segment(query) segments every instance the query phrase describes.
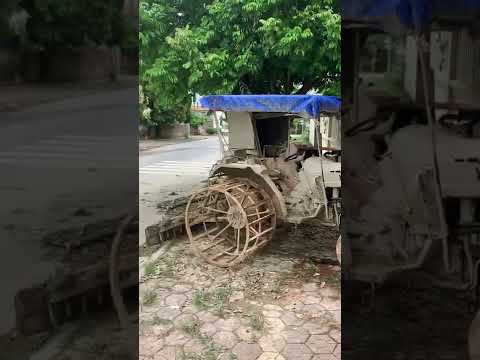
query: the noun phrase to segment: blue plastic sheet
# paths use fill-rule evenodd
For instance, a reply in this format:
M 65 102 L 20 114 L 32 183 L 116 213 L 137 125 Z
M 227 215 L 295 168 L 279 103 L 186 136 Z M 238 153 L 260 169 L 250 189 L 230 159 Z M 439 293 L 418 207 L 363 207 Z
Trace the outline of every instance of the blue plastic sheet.
M 480 12 L 480 0 L 387 0 L 341 0 L 341 11 L 342 19 L 348 20 L 367 21 L 379 21 L 393 17 L 399 20 L 405 26 L 411 29 L 420 29 L 430 23 L 434 18 L 462 16 L 462 17 L 475 16 Z
M 316 118 L 322 113 L 340 113 L 341 101 L 338 97 L 317 95 L 211 95 L 202 97 L 198 100 L 201 106 L 209 110 L 231 112 L 262 112 L 291 113 L 298 114 L 305 117 L 312 118 Z

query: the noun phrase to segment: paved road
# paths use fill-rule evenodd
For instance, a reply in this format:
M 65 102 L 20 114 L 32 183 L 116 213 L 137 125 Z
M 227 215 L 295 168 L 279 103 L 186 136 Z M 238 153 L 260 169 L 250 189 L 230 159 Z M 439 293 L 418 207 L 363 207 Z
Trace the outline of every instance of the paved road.
M 171 145 L 147 152 L 141 154 L 139 163 L 140 183 L 140 242 L 143 243 L 145 238 L 144 233 L 145 227 L 154 223 L 159 220 L 156 208 L 157 203 L 189 192 L 204 185 L 202 181 L 206 179 L 212 166 L 220 157 L 220 145 L 217 137 L 211 137 L 207 139 Z
M 4 275 L 0 300 L 0 334 L 10 329 L 14 323 L 13 297 L 19 289 L 45 279 L 52 269 L 52 262 L 40 260 L 44 254 L 39 240 L 46 231 L 92 220 L 121 214 L 136 201 L 138 194 L 138 160 L 137 123 L 138 89 L 133 88 L 89 96 L 85 96 L 48 104 L 20 112 L 0 113 L 0 239 L 0 273 Z M 78 208 L 86 208 L 94 214 L 89 217 L 72 216 Z

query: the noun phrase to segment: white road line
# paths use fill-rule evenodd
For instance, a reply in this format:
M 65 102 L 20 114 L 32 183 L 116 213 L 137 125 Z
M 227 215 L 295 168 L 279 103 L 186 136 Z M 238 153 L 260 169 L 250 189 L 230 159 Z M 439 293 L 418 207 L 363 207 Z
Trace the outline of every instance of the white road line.
M 163 161 L 144 166 L 139 169 L 139 174 L 162 175 L 183 175 L 196 176 L 194 175 L 204 176 L 208 175 L 214 163 L 200 162 L 192 162 L 170 161 Z
M 187 164 L 198 165 L 202 164 L 207 165 L 212 165 L 215 163 L 213 162 L 194 162 L 176 161 L 163 161 L 160 163 L 166 163 L 186 165 Z
M 43 140 L 39 141 L 38 145 L 44 144 L 50 146 L 60 146 L 81 147 L 89 147 L 102 145 L 100 146 L 107 146 L 112 144 L 105 142 L 101 142 L 101 143 L 96 141 L 92 142 L 84 141 L 79 142 L 79 141 L 75 142 L 63 140 L 59 140 L 50 139 L 46 140 Z
M 79 152 L 83 153 L 92 151 L 92 149 L 87 148 L 83 146 L 71 146 L 63 145 L 51 147 L 53 146 L 46 144 L 39 144 L 37 145 L 30 145 L 20 146 L 16 148 L 17 150 L 22 151 L 29 151 L 27 150 L 35 151 L 39 151 L 46 150 L 62 152 Z M 0 155 L 2 154 L 1 152 Z
M 194 169 L 192 170 L 199 169 L 209 169 L 212 167 L 210 166 L 202 166 L 184 165 L 174 166 L 166 164 L 158 164 L 154 165 L 149 165 L 141 168 L 144 169 L 157 169 L 168 168 L 172 168 L 177 169 L 175 168 L 184 169 Z
M 56 153 L 50 152 L 51 153 L 46 153 L 22 151 L 10 152 L 6 152 L 0 153 L 0 159 L 8 160 L 33 159 L 49 159 L 82 160 L 107 161 L 125 161 L 132 157 L 124 156 L 126 157 L 102 157 L 103 153 L 85 153 L 81 154 L 77 153 L 69 154 L 65 154 L 61 152 Z
M 74 160 L 66 161 L 65 159 L 61 160 L 55 159 L 41 161 L 37 159 L 22 159 L 13 161 L 9 159 L 0 159 L 0 164 L 4 164 L 6 166 L 23 167 L 45 169 L 60 169 L 64 170 L 67 169 L 84 170 L 95 169 L 99 171 L 104 170 L 123 170 L 131 172 L 133 171 L 138 172 L 137 167 L 132 163 L 128 163 L 125 161 L 116 161 L 94 162 L 83 161 L 79 162 Z
M 126 136 L 97 136 L 77 135 L 60 135 L 50 138 L 52 139 L 56 139 L 67 140 L 72 141 L 72 140 L 76 141 L 103 142 L 108 142 L 122 140 L 132 140 L 133 138 L 134 137 Z
M 121 169 L 128 170 L 136 167 L 138 163 L 137 153 L 129 151 L 127 147 L 118 147 L 118 138 L 108 137 L 74 136 L 65 135 L 56 137 L 44 138 L 32 144 L 24 145 L 6 151 L 0 152 L 0 164 L 24 167 L 37 167 L 79 169 L 88 169 L 92 168 L 105 169 Z M 135 145 L 135 151 L 137 151 L 137 145 Z
M 191 173 L 187 172 L 169 171 L 158 172 L 144 171 L 140 171 L 139 174 L 144 175 L 160 175 L 164 176 L 168 175 L 189 176 L 206 176 L 210 173 L 206 172 L 197 172 Z

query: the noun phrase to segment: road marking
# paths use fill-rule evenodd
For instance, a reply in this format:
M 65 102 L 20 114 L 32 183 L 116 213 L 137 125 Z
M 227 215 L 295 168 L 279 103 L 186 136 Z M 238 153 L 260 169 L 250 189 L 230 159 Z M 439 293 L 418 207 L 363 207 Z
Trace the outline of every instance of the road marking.
M 207 176 L 215 162 L 192 162 L 170 161 L 161 161 L 141 167 L 139 170 L 139 174 L 144 174 L 173 175 L 178 175 L 201 176 Z
M 100 168 L 133 169 L 138 163 L 138 145 L 133 142 L 130 138 L 123 136 L 116 137 L 110 136 L 101 137 L 99 136 L 83 136 L 62 135 L 41 139 L 32 144 L 18 146 L 10 150 L 0 152 L 0 163 L 5 164 L 19 166 L 30 166 L 35 165 L 51 167 L 65 167 L 79 169 L 96 167 Z M 131 147 L 134 151 L 128 151 Z

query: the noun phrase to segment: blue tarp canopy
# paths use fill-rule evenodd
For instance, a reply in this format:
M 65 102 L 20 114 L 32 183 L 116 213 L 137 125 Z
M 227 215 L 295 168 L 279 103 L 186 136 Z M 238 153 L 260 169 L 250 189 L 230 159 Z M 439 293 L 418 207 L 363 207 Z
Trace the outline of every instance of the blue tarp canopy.
M 211 95 L 202 97 L 199 100 L 200 106 L 209 110 L 231 112 L 260 112 L 283 113 L 292 113 L 311 118 L 316 118 L 322 113 L 340 113 L 341 101 L 338 97 L 317 95 Z
M 378 0 L 341 0 L 341 11 L 342 19 L 353 21 L 378 21 L 395 18 L 402 24 L 410 29 L 421 28 L 430 23 L 433 19 L 440 18 L 453 18 L 457 17 L 462 18 L 468 17 L 472 18 L 476 16 L 480 13 L 480 0 Z

